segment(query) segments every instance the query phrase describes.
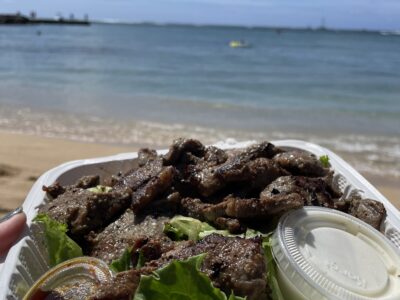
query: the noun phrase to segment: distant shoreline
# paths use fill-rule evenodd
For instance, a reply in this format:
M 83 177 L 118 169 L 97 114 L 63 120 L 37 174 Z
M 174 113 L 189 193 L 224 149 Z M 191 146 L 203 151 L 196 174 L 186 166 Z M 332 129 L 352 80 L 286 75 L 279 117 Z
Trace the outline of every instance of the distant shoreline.
M 286 31 L 314 32 L 348 33 L 362 33 L 371 34 L 394 35 L 400 35 L 400 30 L 383 30 L 361 29 L 352 29 L 321 27 L 307 27 L 265 26 L 258 26 L 232 25 L 228 24 L 224 25 L 220 24 L 201 24 L 179 23 L 172 23 L 146 22 L 148 21 L 140 22 L 127 22 L 115 20 L 116 21 L 100 20 L 94 20 L 90 23 L 94 24 L 117 25 L 143 26 L 166 27 L 184 27 L 199 28 L 222 29 L 238 29 L 275 31 L 279 33 Z
M 74 19 L 68 19 L 60 18 L 56 19 L 46 18 L 31 18 L 24 15 L 18 14 L 0 14 L 0 25 L 28 25 L 47 24 L 54 25 L 52 24 L 61 25 L 84 25 L 86 26 L 91 24 L 88 20 Z

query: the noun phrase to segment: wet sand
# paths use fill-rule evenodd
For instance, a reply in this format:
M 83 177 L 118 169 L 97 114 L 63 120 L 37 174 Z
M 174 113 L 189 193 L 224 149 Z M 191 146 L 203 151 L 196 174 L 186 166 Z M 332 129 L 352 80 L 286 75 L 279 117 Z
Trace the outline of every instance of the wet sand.
M 91 158 L 138 150 L 141 146 L 152 146 L 147 144 L 145 145 L 133 144 L 130 146 L 116 146 L 107 144 L 79 142 L 63 139 L 42 137 L 31 135 L 0 132 L 0 215 L 5 213 L 20 205 L 24 200 L 32 185 L 39 176 L 46 171 L 62 163 L 73 160 L 80 159 Z M 378 176 L 372 176 L 364 174 L 372 184 L 394 204 L 400 210 L 400 189 L 395 179 Z M 156 148 L 161 146 L 154 145 Z

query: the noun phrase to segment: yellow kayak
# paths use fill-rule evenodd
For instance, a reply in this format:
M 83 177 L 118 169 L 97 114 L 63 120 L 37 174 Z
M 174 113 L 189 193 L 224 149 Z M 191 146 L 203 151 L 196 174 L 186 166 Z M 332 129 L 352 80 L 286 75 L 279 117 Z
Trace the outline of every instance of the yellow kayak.
M 243 41 L 237 40 L 232 40 L 231 42 L 230 40 L 229 46 L 232 48 L 249 48 L 250 46 L 251 45 Z

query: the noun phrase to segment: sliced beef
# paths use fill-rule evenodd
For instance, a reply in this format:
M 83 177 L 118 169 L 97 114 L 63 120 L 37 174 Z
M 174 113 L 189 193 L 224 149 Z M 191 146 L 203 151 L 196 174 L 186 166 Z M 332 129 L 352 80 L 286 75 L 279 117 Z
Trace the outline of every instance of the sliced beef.
M 303 200 L 305 206 L 320 206 L 332 208 L 334 207 L 334 199 L 337 195 L 332 193 L 332 189 L 324 178 L 313 178 L 301 176 L 284 176 L 277 179 L 268 186 L 260 195 L 260 199 L 270 199 L 274 197 L 284 197 L 293 194 L 299 195 Z
M 379 231 L 382 221 L 386 215 L 386 209 L 382 203 L 375 200 L 369 199 L 363 199 L 356 197 L 350 200 L 349 214 L 354 216 L 367 223 Z
M 100 184 L 100 177 L 97 175 L 88 175 L 90 176 L 85 176 L 81 178 L 76 182 L 75 187 L 79 188 L 86 189 L 93 187 L 95 187 Z
M 94 187 L 100 184 L 100 177 L 97 175 L 90 175 L 88 176 L 84 176 L 77 180 L 78 181 L 74 184 L 69 186 L 62 186 L 59 182 L 55 182 L 55 183 L 49 186 L 44 186 L 42 187 L 43 191 L 47 192 L 53 199 L 64 193 L 69 189 L 73 189 L 77 188 L 86 189 L 93 187 Z
M 207 274 L 215 286 L 219 288 L 229 295 L 232 291 L 239 296 L 246 296 L 250 300 L 262 300 L 267 299 L 266 266 L 260 238 L 245 239 L 237 237 L 226 237 L 216 234 L 212 234 L 192 246 L 185 247 L 171 251 L 166 253 L 158 260 L 150 262 L 143 268 L 157 269 L 175 259 L 182 260 L 199 254 L 206 253 L 205 258 L 201 266 L 201 271 Z
M 214 160 L 210 161 L 204 160 L 200 163 L 187 166 L 182 177 L 203 196 L 208 197 L 225 188 L 230 184 L 239 183 L 248 183 L 247 188 L 253 189 L 262 188 L 272 181 L 280 176 L 288 175 L 288 173 L 277 165 L 268 159 L 281 151 L 280 149 L 276 148 L 270 143 L 262 143 L 250 147 L 225 161 L 224 163 L 216 165 Z
M 164 224 L 171 219 L 164 217 L 159 217 L 157 218 L 150 215 L 143 217 L 137 217 L 129 208 L 119 219 L 109 225 L 100 233 L 91 237 L 89 255 L 103 260 L 108 263 L 120 257 L 125 250 L 130 247 L 140 248 L 138 243 L 145 244 L 142 240 L 157 239 L 161 242 L 160 248 L 162 253 L 170 249 L 172 242 L 168 237 L 163 234 Z
M 148 163 L 149 161 L 153 161 L 157 159 L 157 154 L 156 150 L 147 148 L 143 148 L 138 151 L 138 164 L 141 168 L 142 167 Z
M 140 187 L 150 180 L 158 175 L 163 169 L 162 158 L 158 158 L 153 160 L 149 161 L 143 166 L 136 169 L 133 169 L 124 175 L 119 177 L 118 180 L 113 187 L 116 189 L 129 187 L 132 191 L 136 191 Z
M 277 216 L 291 209 L 301 208 L 304 204 L 304 202 L 301 196 L 297 194 L 293 194 L 289 195 L 283 195 L 260 199 L 259 198 L 245 199 L 239 198 L 232 196 L 227 196 L 222 203 L 215 204 L 203 203 L 200 199 L 186 198 L 182 200 L 182 207 L 185 214 L 191 217 L 210 222 L 219 228 L 226 229 L 234 228 L 236 227 L 222 226 L 218 220 L 220 218 L 229 218 L 231 223 L 236 219 L 262 218 L 266 221 L 265 217 Z
M 177 163 L 181 158 L 183 154 L 189 152 L 196 156 L 200 157 L 204 156 L 205 148 L 203 144 L 197 140 L 193 139 L 185 139 L 181 138 L 174 141 L 170 147 L 168 153 L 164 155 L 163 159 L 165 165 L 173 165 Z
M 140 281 L 140 273 L 136 270 L 133 269 L 128 271 L 118 273 L 113 279 L 112 281 L 101 285 L 88 299 L 91 300 L 132 300 Z
M 132 203 L 131 207 L 134 212 L 138 212 L 144 207 L 161 195 L 172 185 L 174 179 L 175 171 L 174 167 L 170 166 L 164 168 L 155 176 L 142 186 L 132 193 Z
M 319 159 L 313 154 L 303 151 L 287 151 L 289 152 L 280 153 L 276 155 L 273 159 L 280 166 L 285 169 L 293 175 L 297 176 L 320 177 L 327 175 L 329 169 L 323 167 L 323 166 Z
M 64 193 L 66 190 L 67 189 L 63 186 L 58 183 L 60 182 L 56 182 L 49 186 L 43 186 L 42 189 L 44 191 L 49 195 L 50 195 L 52 199 L 56 198 L 60 195 Z
M 80 237 L 92 230 L 97 230 L 107 225 L 111 221 L 125 211 L 129 206 L 131 202 L 131 193 L 130 189 L 122 189 L 118 191 L 113 190 L 105 193 L 94 193 L 86 189 L 74 187 L 75 188 L 69 188 L 62 194 L 52 201 L 40 208 L 39 212 L 47 214 L 54 219 L 60 222 L 67 224 L 72 235 L 76 237 Z
M 209 166 L 214 165 L 219 165 L 225 162 L 228 158 L 228 156 L 224 150 L 218 148 L 213 146 L 208 146 L 210 147 L 207 147 L 205 152 L 204 159 L 208 164 Z

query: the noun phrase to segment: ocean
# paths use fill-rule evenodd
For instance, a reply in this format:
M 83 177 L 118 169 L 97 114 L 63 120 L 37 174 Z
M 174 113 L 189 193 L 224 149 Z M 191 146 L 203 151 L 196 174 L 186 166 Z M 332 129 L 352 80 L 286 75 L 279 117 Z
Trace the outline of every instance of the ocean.
M 244 139 L 304 139 L 324 145 L 344 156 L 361 172 L 400 178 L 400 36 L 386 33 L 352 32 L 275 30 L 256 28 L 93 24 L 87 27 L 73 26 L 0 26 L 0 130 L 69 138 L 85 141 L 120 144 L 167 145 L 172 138 L 181 135 L 198 137 L 208 143 L 227 138 Z M 252 47 L 237 49 L 229 47 L 229 40 L 245 40 Z

